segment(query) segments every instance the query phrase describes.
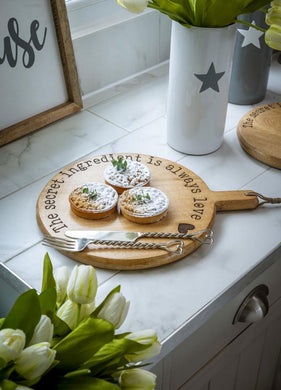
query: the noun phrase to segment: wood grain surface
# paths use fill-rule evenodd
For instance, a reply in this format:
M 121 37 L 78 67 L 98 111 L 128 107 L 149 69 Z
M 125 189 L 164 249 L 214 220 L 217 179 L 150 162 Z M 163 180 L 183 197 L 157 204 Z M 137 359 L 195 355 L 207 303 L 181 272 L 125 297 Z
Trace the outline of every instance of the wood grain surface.
M 281 104 L 279 101 L 278 103 L 259 106 L 253 109 L 243 116 L 238 125 L 237 132 L 240 143 L 243 149 L 254 158 L 270 166 L 281 169 Z
M 149 232 L 168 232 L 177 233 L 187 226 L 191 234 L 212 227 L 216 211 L 227 210 L 254 209 L 259 203 L 256 196 L 246 196 L 247 191 L 211 191 L 205 183 L 195 174 L 180 164 L 158 157 L 140 154 L 128 153 L 110 154 L 91 157 L 67 167 L 55 175 L 44 187 L 38 199 L 37 206 L 37 220 L 42 232 L 51 236 L 64 237 L 64 231 L 71 229 Z M 69 193 L 75 188 L 87 182 L 104 182 L 103 172 L 106 166 L 119 156 L 143 163 L 148 166 L 151 172 L 151 185 L 165 192 L 169 199 L 170 203 L 167 216 L 155 223 L 142 225 L 129 221 L 117 212 L 101 220 L 89 220 L 78 217 L 71 211 L 68 199 Z M 128 249 L 100 248 L 90 245 L 82 252 L 63 252 L 68 256 L 80 262 L 102 268 L 132 270 L 155 267 L 176 261 L 192 252 L 200 246 L 199 242 L 189 239 L 185 239 L 182 255 L 170 253 L 160 249 Z M 138 241 L 164 243 L 171 239 L 152 239 L 142 238 Z
M 58 46 L 60 51 L 60 55 L 66 90 L 67 88 L 67 101 L 60 104 L 45 111 L 39 113 L 10 126 L 0 131 L 0 146 L 6 144 L 30 133 L 34 131 L 42 128 L 58 120 L 81 110 L 83 105 L 77 70 L 71 36 L 66 6 L 64 0 L 50 0 L 50 2 Z

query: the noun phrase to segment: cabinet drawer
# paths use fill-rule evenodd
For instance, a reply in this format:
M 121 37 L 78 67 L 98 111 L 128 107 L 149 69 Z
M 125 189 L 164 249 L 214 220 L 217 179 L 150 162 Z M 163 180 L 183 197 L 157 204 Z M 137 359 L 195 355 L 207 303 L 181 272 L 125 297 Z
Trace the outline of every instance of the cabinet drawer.
M 260 285 L 264 285 L 268 287 L 269 293 L 267 297 L 269 304 L 269 313 L 270 311 L 270 306 L 274 304 L 281 296 L 281 247 L 266 259 L 267 262 L 270 257 L 270 266 L 263 271 L 257 276 L 233 298 L 220 309 L 203 325 L 189 337 L 185 340 L 166 357 L 164 361 L 164 371 L 170 371 L 169 379 L 167 378 L 162 388 L 164 390 L 169 389 L 173 390 L 177 389 L 182 385 L 203 366 L 236 337 L 246 329 L 252 325 L 248 323 L 233 323 L 235 315 L 240 306 L 251 290 Z
M 281 340 L 280 336 L 281 322 L 281 298 L 272 305 L 268 314 L 263 320 L 255 323 L 250 326 L 222 350 L 185 383 L 179 390 L 246 390 L 280 390 L 281 386 L 280 377 L 281 360 L 280 362 Z

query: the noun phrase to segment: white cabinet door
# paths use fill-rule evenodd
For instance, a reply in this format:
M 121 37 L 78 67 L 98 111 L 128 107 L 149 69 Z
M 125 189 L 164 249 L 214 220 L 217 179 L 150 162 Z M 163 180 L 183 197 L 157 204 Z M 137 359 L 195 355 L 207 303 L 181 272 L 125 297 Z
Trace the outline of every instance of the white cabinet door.
M 278 389 L 276 382 L 280 380 L 277 375 L 280 370 L 281 330 L 281 298 L 275 304 L 271 306 L 269 313 L 265 318 L 249 327 L 228 345 L 219 353 L 204 367 L 199 371 L 182 386 L 179 390 L 269 390 Z

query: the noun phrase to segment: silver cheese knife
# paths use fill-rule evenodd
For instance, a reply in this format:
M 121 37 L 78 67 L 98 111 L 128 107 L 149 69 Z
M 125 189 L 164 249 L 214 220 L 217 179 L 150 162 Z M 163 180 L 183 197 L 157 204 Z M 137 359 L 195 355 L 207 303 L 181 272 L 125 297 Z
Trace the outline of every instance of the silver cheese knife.
M 137 232 L 110 231 L 104 231 L 84 230 L 69 230 L 65 232 L 65 236 L 72 238 L 81 238 L 90 239 L 94 241 L 116 241 L 129 242 L 133 242 L 138 238 L 143 236 L 143 233 Z
M 213 240 L 213 233 L 210 229 L 206 229 L 193 233 L 186 233 L 152 232 L 137 232 L 115 231 L 106 231 L 84 230 L 69 230 L 65 232 L 65 236 L 72 238 L 78 238 L 89 239 L 93 241 L 100 244 L 107 244 L 111 242 L 129 242 L 134 243 L 139 237 L 156 238 L 170 238 L 189 239 L 193 239 L 200 242 L 201 244 L 206 243 L 210 244 Z M 203 235 L 203 239 L 199 238 L 200 235 Z

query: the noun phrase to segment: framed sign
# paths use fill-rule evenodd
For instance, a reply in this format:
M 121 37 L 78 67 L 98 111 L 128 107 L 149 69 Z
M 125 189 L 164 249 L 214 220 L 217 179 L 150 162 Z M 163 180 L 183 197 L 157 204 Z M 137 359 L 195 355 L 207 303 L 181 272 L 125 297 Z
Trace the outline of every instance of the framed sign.
M 68 21 L 65 0 L 1 0 L 0 25 L 0 146 L 5 144 L 77 111 L 82 108 L 82 101 L 70 31 Z

